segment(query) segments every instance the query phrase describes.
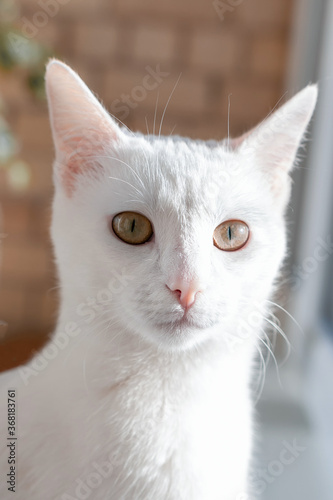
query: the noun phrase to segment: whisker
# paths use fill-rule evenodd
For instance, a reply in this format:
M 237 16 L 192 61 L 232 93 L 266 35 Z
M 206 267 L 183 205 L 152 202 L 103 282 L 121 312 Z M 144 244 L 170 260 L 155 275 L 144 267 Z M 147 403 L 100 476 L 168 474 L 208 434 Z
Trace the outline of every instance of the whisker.
M 178 124 L 175 124 L 172 129 L 170 133 L 169 132 L 169 137 L 172 135 L 177 125 Z
M 148 125 L 147 114 L 145 117 L 145 121 L 147 133 L 148 138 L 150 134 L 149 132 L 149 128 Z
M 267 299 L 265 299 L 265 300 L 278 308 L 284 312 L 296 325 L 299 329 L 302 334 L 305 335 L 303 328 L 301 326 L 293 316 L 284 308 L 280 305 L 274 302 Z
M 111 113 L 109 112 L 108 112 L 112 118 L 122 125 L 123 127 L 127 129 L 128 132 L 134 136 L 135 136 L 135 133 L 123 122 L 117 117 Z
M 275 110 L 281 101 L 286 95 L 288 92 L 286 91 L 278 100 L 274 106 L 270 111 L 265 117 L 262 121 L 261 120 L 257 126 L 257 127 L 261 126 L 272 114 Z
M 281 388 L 283 388 L 280 377 L 279 371 L 279 367 L 275 356 L 268 344 L 258 335 L 257 336 L 257 337 L 263 344 L 269 352 L 272 357 L 273 360 L 275 365 L 277 374 L 278 382 Z M 262 331 L 264 330 L 262 329 L 261 329 Z
M 232 94 L 229 94 L 228 97 L 228 112 L 227 129 L 227 139 L 228 149 L 230 145 L 230 110 L 231 102 L 230 98 Z
M 254 405 L 256 405 L 258 402 L 262 394 L 266 377 L 266 363 L 261 350 L 257 345 L 257 348 L 259 355 L 261 359 L 262 370 L 263 370 L 259 378 L 259 383 L 257 384 L 256 391 L 259 389 Z
M 274 349 L 270 340 L 267 334 L 264 329 L 260 330 L 262 331 L 264 338 L 267 343 L 267 344 L 271 346 L 271 349 L 274 353 Z M 270 359 L 270 354 L 268 350 L 267 349 L 265 361 L 266 361 L 266 366 L 268 366 Z
M 159 98 L 159 90 L 157 93 L 157 98 L 155 106 L 154 116 L 153 127 L 153 135 L 155 135 L 155 127 L 156 121 L 157 109 Z
M 142 180 L 137 173 L 128 163 L 121 159 L 116 157 L 110 156 L 95 156 L 92 158 L 104 158 L 118 161 L 128 167 L 134 175 L 138 180 L 143 188 L 146 190 L 146 186 L 143 184 Z
M 287 353 L 284 359 L 280 363 L 281 368 L 286 362 L 288 360 L 292 350 L 293 349 L 289 340 L 286 335 L 280 327 L 273 322 L 266 318 L 264 318 L 264 320 L 271 324 L 275 330 L 276 329 L 279 332 L 285 341 L 287 345 Z
M 107 178 L 122 182 L 126 184 L 135 190 L 138 194 L 142 195 L 142 193 L 134 186 L 130 183 L 122 179 L 111 176 L 110 176 Z
M 267 334 L 266 337 L 269 341 L 273 352 L 275 352 L 276 346 L 277 333 L 276 329 L 272 329 L 270 332 L 269 338 Z
M 109 113 L 112 118 L 114 119 L 124 127 L 134 138 L 137 137 L 136 133 L 135 133 L 123 122 L 117 117 L 114 115 L 110 113 Z M 147 164 L 147 165 L 149 168 L 149 164 L 148 159 L 143 148 L 141 148 L 146 160 Z
M 164 109 L 163 112 L 159 128 L 159 132 L 158 137 L 160 137 L 162 128 L 162 126 L 165 114 L 170 101 L 175 90 L 177 86 L 182 75 L 182 72 L 181 72 L 174 86 L 168 99 Z

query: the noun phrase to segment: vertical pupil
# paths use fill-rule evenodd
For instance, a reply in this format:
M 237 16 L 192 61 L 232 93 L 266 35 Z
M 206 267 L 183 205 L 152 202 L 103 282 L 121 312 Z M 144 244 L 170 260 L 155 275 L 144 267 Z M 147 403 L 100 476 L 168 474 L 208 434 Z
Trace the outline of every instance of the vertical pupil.
M 232 227 L 228 226 L 228 234 L 227 232 L 228 236 L 228 239 L 231 240 L 231 228 Z
M 135 220 L 134 218 L 132 224 L 131 228 L 131 232 L 135 231 L 134 230 L 135 224 Z

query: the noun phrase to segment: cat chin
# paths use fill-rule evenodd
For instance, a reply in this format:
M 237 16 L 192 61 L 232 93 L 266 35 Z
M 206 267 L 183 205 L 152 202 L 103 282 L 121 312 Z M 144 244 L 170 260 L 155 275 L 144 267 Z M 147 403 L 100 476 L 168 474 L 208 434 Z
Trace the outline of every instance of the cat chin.
M 212 326 L 207 327 L 206 325 L 195 323 L 186 319 L 174 322 L 161 322 L 147 327 L 144 331 L 144 336 L 148 341 L 164 351 L 176 352 L 187 351 L 203 343 L 212 337 Z

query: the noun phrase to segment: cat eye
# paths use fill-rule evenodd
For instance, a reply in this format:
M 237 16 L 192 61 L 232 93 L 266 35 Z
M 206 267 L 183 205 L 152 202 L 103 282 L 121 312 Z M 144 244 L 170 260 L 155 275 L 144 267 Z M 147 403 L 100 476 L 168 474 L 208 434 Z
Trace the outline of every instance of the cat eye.
M 127 211 L 118 214 L 113 218 L 112 223 L 112 228 L 115 234 L 123 241 L 128 244 L 137 245 L 145 243 L 150 239 L 153 233 L 152 225 L 148 218 L 141 214 L 135 212 Z
M 250 232 L 247 224 L 241 221 L 237 220 L 230 220 L 222 223 L 214 229 L 213 239 L 214 245 L 221 250 L 226 251 L 235 251 L 241 249 L 248 241 Z

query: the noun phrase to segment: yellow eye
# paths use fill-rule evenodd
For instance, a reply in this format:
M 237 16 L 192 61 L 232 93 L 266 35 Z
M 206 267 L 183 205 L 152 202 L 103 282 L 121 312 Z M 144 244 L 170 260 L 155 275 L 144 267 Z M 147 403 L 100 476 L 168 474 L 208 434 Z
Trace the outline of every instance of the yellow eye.
M 238 220 L 230 220 L 222 223 L 215 228 L 213 236 L 214 245 L 221 250 L 226 251 L 235 251 L 241 249 L 245 245 L 249 238 L 250 231 L 246 223 Z
M 141 214 L 134 212 L 129 211 L 120 213 L 115 216 L 112 221 L 112 228 L 114 232 L 120 239 L 126 243 L 134 245 L 142 244 L 146 242 L 151 238 L 153 231 L 151 223 L 146 217 Z

